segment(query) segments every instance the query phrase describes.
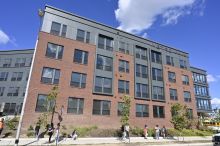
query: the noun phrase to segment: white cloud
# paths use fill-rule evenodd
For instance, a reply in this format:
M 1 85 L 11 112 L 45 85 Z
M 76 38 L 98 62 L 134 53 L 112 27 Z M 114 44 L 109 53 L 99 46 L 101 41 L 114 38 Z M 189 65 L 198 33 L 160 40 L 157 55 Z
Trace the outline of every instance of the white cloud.
M 209 83 L 212 82 L 217 82 L 220 78 L 220 76 L 219 75 L 215 76 L 210 74 L 207 75 L 207 80 Z
M 119 21 L 120 25 L 118 28 L 128 32 L 139 34 L 144 30 L 149 29 L 159 17 L 160 15 L 163 20 L 164 25 L 171 24 L 176 24 L 178 21 L 179 17 L 191 14 L 192 8 L 197 6 L 193 5 L 195 4 L 199 5 L 198 1 L 202 1 L 199 3 L 201 3 L 205 0 L 119 0 L 118 3 L 118 8 L 115 12 L 116 19 Z
M 7 44 L 10 40 L 9 36 L 4 32 L 0 29 L 0 44 Z
M 213 109 L 217 108 L 220 109 L 220 98 L 214 98 L 211 100 L 212 108 Z
M 148 34 L 146 32 L 142 34 L 143 39 L 144 38 L 148 38 Z

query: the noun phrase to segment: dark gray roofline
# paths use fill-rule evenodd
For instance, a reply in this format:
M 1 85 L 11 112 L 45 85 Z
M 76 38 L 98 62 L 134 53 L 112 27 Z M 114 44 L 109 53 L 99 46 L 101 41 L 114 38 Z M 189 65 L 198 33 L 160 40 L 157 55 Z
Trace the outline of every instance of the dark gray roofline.
M 35 50 L 33 49 L 21 49 L 23 50 L 20 49 L 18 50 L 0 50 L 0 52 L 7 52 L 20 51 L 24 51 Z
M 90 22 L 98 24 L 103 26 L 106 27 L 116 30 L 120 32 L 122 32 L 135 37 L 140 38 L 140 39 L 149 41 L 153 43 L 156 43 L 157 45 L 161 45 L 165 47 L 167 47 L 174 50 L 184 53 L 188 55 L 190 53 L 186 52 L 173 48 L 174 47 L 170 47 L 166 45 L 159 43 L 158 42 L 147 39 L 141 37 L 127 32 L 122 30 L 117 29 L 113 27 L 103 24 L 87 18 L 74 14 L 58 8 L 51 6 L 46 4 L 45 7 L 46 10 L 46 7 L 54 9 L 63 13 L 65 13 L 71 15 L 75 17 L 77 17 L 81 19 L 83 19 L 87 21 L 91 21 Z
M 208 72 L 206 70 L 199 68 L 191 66 L 190 67 L 190 68 L 203 71 L 206 72 Z

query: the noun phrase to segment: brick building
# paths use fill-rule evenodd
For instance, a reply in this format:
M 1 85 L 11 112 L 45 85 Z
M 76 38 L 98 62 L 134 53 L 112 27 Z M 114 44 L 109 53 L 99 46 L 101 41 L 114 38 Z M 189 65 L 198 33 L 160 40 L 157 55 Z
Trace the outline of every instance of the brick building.
M 92 125 L 96 125 L 101 128 L 118 128 L 120 125 L 120 118 L 122 102 L 121 97 L 126 94 L 130 95 L 133 99 L 131 104 L 130 119 L 130 124 L 133 126 L 143 127 L 147 123 L 149 127 L 153 127 L 157 124 L 168 127 L 172 126 L 170 122 L 171 117 L 170 108 L 172 103 L 179 103 L 186 104 L 192 116 L 197 117 L 196 101 L 194 93 L 194 87 L 192 75 L 189 62 L 189 54 L 185 52 L 125 32 L 102 24 L 50 6 L 46 6 L 44 12 L 41 28 L 38 37 L 34 58 L 33 67 L 29 84 L 26 104 L 24 113 L 23 128 L 27 128 L 31 124 L 35 123 L 39 114 L 47 110 L 44 104 L 46 97 L 54 85 L 59 85 L 59 94 L 56 103 L 58 111 L 64 106 L 62 124 L 67 125 L 85 126 Z M 54 123 L 58 121 L 55 114 Z

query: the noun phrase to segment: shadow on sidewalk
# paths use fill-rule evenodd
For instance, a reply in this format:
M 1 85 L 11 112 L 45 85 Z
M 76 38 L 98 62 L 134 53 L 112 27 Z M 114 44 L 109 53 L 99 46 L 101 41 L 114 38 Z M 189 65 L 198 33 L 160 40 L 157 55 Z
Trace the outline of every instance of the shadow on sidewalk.
M 39 140 L 35 140 L 33 141 L 28 143 L 23 145 L 23 146 L 27 146 L 33 143 L 38 141 Z

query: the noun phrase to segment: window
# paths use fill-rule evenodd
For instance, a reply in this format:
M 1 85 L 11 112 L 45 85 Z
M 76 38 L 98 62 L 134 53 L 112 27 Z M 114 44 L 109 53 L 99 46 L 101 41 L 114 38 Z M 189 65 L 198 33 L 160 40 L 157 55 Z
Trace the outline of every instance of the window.
M 98 100 L 93 100 L 93 115 L 110 115 L 110 111 L 111 103 L 110 101 Z
M 208 90 L 208 88 L 206 86 L 194 85 L 195 94 L 201 96 L 208 96 L 209 95 Z
M 187 115 L 188 119 L 193 119 L 193 110 L 191 109 L 187 109 Z
M 79 29 L 77 29 L 77 35 L 76 40 L 83 42 L 89 43 L 90 41 L 90 32 L 87 32 L 83 30 Z
M 88 64 L 88 52 L 87 51 L 83 51 L 81 50 L 75 49 L 74 54 L 74 60 L 73 61 L 77 63 L 84 64 Z
M 186 61 L 180 59 L 179 61 L 180 65 L 180 68 L 185 69 L 187 69 Z
M 95 81 L 95 92 L 100 93 L 111 94 L 112 92 L 112 79 L 110 78 L 100 77 L 96 76 Z
M 5 103 L 4 110 L 2 111 L 6 114 L 14 114 L 16 110 L 16 103 Z
M 112 58 L 99 55 L 97 55 L 96 69 L 98 69 L 106 71 L 112 71 L 113 65 L 112 66 L 113 62 Z
M 206 110 L 211 110 L 211 104 L 210 99 L 208 99 L 196 98 L 197 102 L 197 109 Z
M 177 89 L 171 89 L 170 87 L 169 91 L 170 89 L 170 100 L 178 100 L 177 91 Z
M 153 86 L 153 99 L 156 100 L 165 100 L 164 95 L 164 91 L 163 87 Z
M 136 64 L 136 77 L 147 78 L 148 76 L 148 70 L 147 66 L 138 64 Z
M 12 76 L 11 81 L 21 81 L 22 80 L 23 72 L 13 72 Z
M 18 96 L 19 92 L 19 87 L 9 87 L 7 96 Z
M 43 70 L 41 80 L 41 82 L 46 83 L 54 84 L 58 84 L 59 83 L 60 71 L 59 69 L 50 68 L 46 67 L 44 67 Z
M 147 49 L 142 47 L 136 46 L 135 50 L 136 58 L 143 59 L 141 60 L 146 60 L 147 62 Z
M 122 116 L 123 112 L 122 114 L 122 111 L 124 104 L 123 102 L 118 102 L 118 112 L 117 110 L 118 116 Z
M 79 114 L 83 114 L 84 100 L 85 99 L 81 98 L 69 97 L 68 102 L 68 103 L 67 113 Z
M 118 81 L 118 93 L 130 94 L 129 93 L 129 81 L 119 80 Z
M 8 72 L 0 72 L 0 81 L 7 81 L 8 76 Z
M 79 73 L 75 72 L 72 72 L 71 81 L 70 85 L 76 87 L 81 88 L 85 88 L 86 86 L 86 74 Z
M 193 73 L 193 78 L 194 82 L 203 83 L 205 84 L 206 82 L 207 84 L 206 75 L 203 74 Z
M 119 51 L 123 53 L 129 54 L 129 44 L 124 42 L 121 42 L 120 40 L 119 45 Z
M 169 72 L 168 70 L 168 78 L 169 82 L 174 83 L 176 82 L 176 77 L 175 72 Z
M 3 96 L 4 94 L 5 87 L 0 87 L 0 96 Z
M 152 72 L 153 80 L 159 81 L 163 81 L 162 69 L 161 71 L 161 69 L 153 68 L 152 67 Z
M 174 64 L 173 57 L 169 56 L 166 56 L 166 64 L 169 65 L 174 66 Z
M 129 73 L 129 62 L 124 60 L 119 60 L 119 72 L 124 72 Z
M 28 81 L 29 76 L 29 72 L 28 72 L 26 77 L 26 81 Z
M 141 98 L 145 99 L 149 98 L 149 93 L 148 86 L 149 85 L 145 84 L 136 83 L 136 96 L 137 98 Z
M 51 111 L 55 105 L 55 101 L 52 100 L 50 101 L 47 100 L 47 95 L 45 95 L 39 94 L 37 100 L 36 107 L 35 111 L 38 112 L 42 112 Z
M 67 27 L 67 25 L 63 25 L 61 35 L 62 37 L 66 37 Z
M 151 53 L 151 61 L 157 63 L 161 64 L 162 62 L 162 57 L 160 52 L 157 52 L 152 50 Z
M 98 48 L 107 50 L 112 51 L 113 51 L 113 38 L 108 37 L 103 35 L 99 35 L 98 42 Z
M 190 92 L 186 91 L 184 91 L 184 101 L 187 102 L 191 102 L 191 97 Z
M 49 43 L 48 43 L 47 47 L 46 56 L 54 59 L 62 59 L 63 53 L 63 46 L 55 44 Z
M 52 22 L 51 29 L 50 33 L 54 35 L 58 35 L 59 37 L 61 26 L 61 24 L 56 22 Z
M 186 75 L 182 75 L 182 83 L 185 85 L 189 85 L 189 77 Z
M 153 105 L 153 117 L 156 118 L 165 118 L 164 106 L 157 106 Z
M 11 65 L 12 59 L 10 58 L 5 58 L 3 64 L 3 66 L 4 68 L 11 67 Z
M 15 67 L 24 67 L 25 66 L 26 58 L 17 58 L 15 63 Z
M 149 117 L 149 106 L 144 104 L 136 104 L 136 117 Z

